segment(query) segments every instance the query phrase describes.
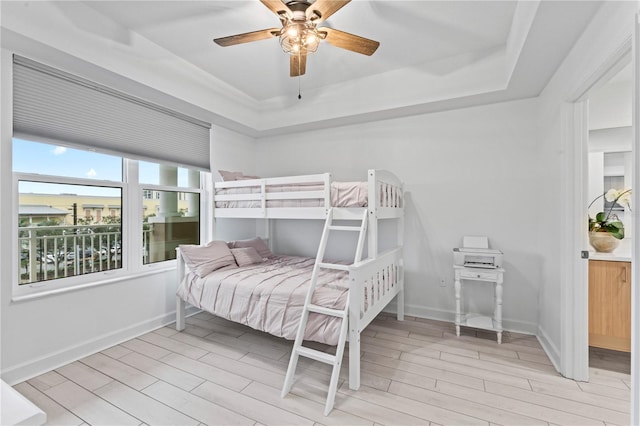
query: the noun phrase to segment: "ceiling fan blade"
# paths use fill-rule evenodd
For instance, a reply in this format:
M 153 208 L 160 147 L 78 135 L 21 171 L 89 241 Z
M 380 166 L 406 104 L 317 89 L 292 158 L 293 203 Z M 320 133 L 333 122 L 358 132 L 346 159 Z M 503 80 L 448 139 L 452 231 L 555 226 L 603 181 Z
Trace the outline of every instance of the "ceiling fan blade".
M 276 37 L 280 34 L 281 29 L 277 28 L 273 28 L 246 33 L 238 34 L 230 36 L 214 39 L 213 41 L 217 44 L 224 47 L 271 38 Z
M 316 0 L 307 8 L 306 13 L 307 18 L 312 20 L 317 23 L 321 22 L 329 18 L 333 14 L 351 1 L 349 0 Z
M 281 0 L 259 0 L 274 13 L 279 16 L 282 14 L 286 14 L 286 15 L 291 17 L 292 13 L 288 6 L 284 4 Z
M 320 34 L 325 33 L 326 35 L 325 40 L 334 46 L 369 56 L 373 54 L 379 46 L 379 42 L 345 32 L 327 27 L 317 28 Z
M 306 71 L 306 55 L 290 55 L 290 76 L 295 77 L 300 75 L 304 75 Z

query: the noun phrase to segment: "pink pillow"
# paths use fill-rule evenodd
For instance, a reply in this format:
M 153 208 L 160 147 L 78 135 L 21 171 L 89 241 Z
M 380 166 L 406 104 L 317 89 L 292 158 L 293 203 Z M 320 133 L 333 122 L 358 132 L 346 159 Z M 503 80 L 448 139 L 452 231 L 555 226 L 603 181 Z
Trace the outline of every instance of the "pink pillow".
M 243 173 L 241 172 L 234 172 L 222 170 L 218 170 L 219 173 L 222 178 L 223 181 L 233 181 L 242 180 L 257 179 L 261 179 L 257 176 L 243 175 Z
M 223 181 L 233 181 L 238 180 L 239 177 L 242 177 L 242 172 L 233 172 L 221 170 L 217 170 L 222 178 Z
M 180 251 L 186 263 L 190 270 L 200 277 L 204 277 L 214 271 L 229 266 L 237 267 L 234 257 L 226 243 L 223 241 L 212 241 L 205 246 L 191 245 L 180 245 Z
M 264 258 L 258 253 L 254 247 L 246 247 L 244 248 L 238 248 L 230 249 L 233 255 L 237 264 L 241 267 L 253 264 L 262 263 Z
M 251 239 L 234 241 L 229 243 L 229 248 L 240 248 L 253 247 L 258 253 L 262 258 L 267 258 L 273 256 L 273 254 L 265 242 L 259 237 L 256 237 Z

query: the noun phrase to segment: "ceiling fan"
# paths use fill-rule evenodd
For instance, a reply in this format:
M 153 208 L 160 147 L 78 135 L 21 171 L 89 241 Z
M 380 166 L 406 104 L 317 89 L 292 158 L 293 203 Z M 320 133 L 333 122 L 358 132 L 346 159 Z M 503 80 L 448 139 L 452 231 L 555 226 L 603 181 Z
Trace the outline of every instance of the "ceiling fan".
M 305 74 L 306 68 L 306 56 L 316 51 L 321 40 L 325 41 L 334 46 L 369 56 L 373 54 L 379 46 L 379 42 L 328 27 L 318 27 L 318 24 L 325 20 L 351 1 L 349 0 L 317 0 L 313 1 L 297 0 L 290 0 L 285 3 L 281 0 L 259 0 L 267 7 L 278 16 L 282 24 L 282 28 L 272 28 L 214 39 L 215 43 L 221 46 L 229 46 L 266 39 L 279 36 L 280 45 L 285 52 L 290 54 L 290 76 L 295 77 Z

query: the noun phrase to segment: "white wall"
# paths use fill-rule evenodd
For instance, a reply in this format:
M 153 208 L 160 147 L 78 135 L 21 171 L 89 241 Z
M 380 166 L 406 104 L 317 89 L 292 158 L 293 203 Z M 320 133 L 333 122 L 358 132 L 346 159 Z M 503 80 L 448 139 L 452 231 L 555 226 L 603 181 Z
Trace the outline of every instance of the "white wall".
M 594 91 L 589 97 L 589 130 L 631 126 L 632 122 L 632 89 L 631 66 L 627 65 L 613 80 L 599 89 Z
M 211 167 L 214 181 L 221 180 L 217 170 L 240 171 L 246 174 L 253 175 L 256 171 L 255 140 L 246 136 L 219 126 L 213 126 L 211 141 L 212 165 Z M 250 238 L 256 236 L 256 221 L 251 219 L 230 219 L 224 218 L 215 220 L 215 224 L 212 228 L 212 233 L 208 239 L 227 240 Z M 211 216 L 210 221 L 214 221 Z
M 257 172 L 261 177 L 330 171 L 336 180 L 365 180 L 368 168 L 388 169 L 404 180 L 407 198 L 405 239 L 406 289 L 407 313 L 453 321 L 454 299 L 453 293 L 452 248 L 460 246 L 463 235 L 487 235 L 493 247 L 504 250 L 505 256 L 504 326 L 512 330 L 535 333 L 538 320 L 537 303 L 540 272 L 548 254 L 538 238 L 550 225 L 539 221 L 539 211 L 554 208 L 540 203 L 540 194 L 547 189 L 539 184 L 545 173 L 546 159 L 540 155 L 536 117 L 538 104 L 534 99 L 485 106 L 264 139 L 256 142 Z M 320 225 L 291 221 L 277 223 L 276 250 L 315 253 L 320 235 Z M 467 300 L 474 294 L 481 308 L 488 308 L 491 314 L 492 290 L 479 284 L 469 289 Z M 440 278 L 445 278 L 446 287 L 440 287 Z

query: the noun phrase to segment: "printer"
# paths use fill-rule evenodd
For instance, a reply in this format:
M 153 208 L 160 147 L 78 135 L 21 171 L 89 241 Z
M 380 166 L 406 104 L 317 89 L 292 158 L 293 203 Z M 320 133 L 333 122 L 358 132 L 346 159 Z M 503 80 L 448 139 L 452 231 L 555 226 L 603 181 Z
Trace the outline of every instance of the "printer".
M 488 237 L 484 236 L 464 236 L 462 247 L 453 249 L 454 255 L 454 265 L 475 268 L 496 269 L 502 267 L 502 261 L 503 253 L 499 250 L 489 248 Z

